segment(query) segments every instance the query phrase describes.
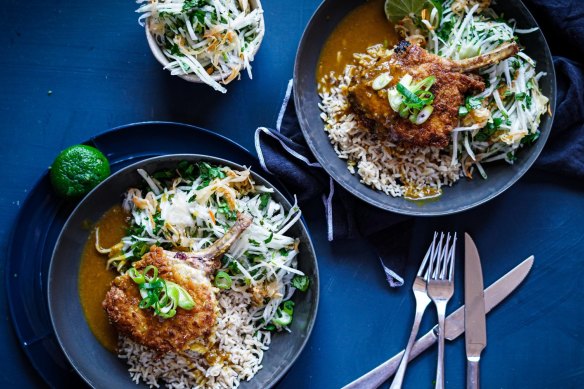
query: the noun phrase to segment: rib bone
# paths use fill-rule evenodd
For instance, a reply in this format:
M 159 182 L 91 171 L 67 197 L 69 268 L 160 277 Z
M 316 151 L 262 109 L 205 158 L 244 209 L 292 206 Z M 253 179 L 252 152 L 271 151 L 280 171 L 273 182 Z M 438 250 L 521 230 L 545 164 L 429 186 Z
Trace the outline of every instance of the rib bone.
M 453 66 L 451 70 L 459 72 L 469 72 L 498 63 L 514 55 L 519 52 L 519 46 L 514 42 L 507 42 L 494 50 L 486 54 L 461 60 L 450 60 Z
M 205 273 L 210 274 L 221 266 L 219 259 L 228 251 L 231 246 L 247 228 L 251 225 L 253 218 L 249 215 L 242 213 L 238 213 L 236 222 L 224 235 L 210 246 L 202 250 L 191 252 L 177 252 L 165 251 L 166 255 L 172 258 L 176 258 L 184 260 L 194 267 L 203 270 Z

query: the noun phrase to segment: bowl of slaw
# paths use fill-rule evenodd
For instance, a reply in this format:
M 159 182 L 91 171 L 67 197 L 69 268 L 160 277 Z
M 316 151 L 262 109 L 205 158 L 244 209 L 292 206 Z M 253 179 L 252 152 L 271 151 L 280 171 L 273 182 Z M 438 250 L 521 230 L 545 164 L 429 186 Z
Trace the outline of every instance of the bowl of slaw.
M 265 28 L 262 6 L 260 0 L 138 0 L 139 8 L 135 11 L 140 14 L 139 23 L 144 26 L 148 44 L 154 56 L 170 73 L 190 82 L 207 84 L 217 91 L 226 93 L 225 85 L 240 77 L 244 69 L 252 79 L 251 65 L 263 39 Z

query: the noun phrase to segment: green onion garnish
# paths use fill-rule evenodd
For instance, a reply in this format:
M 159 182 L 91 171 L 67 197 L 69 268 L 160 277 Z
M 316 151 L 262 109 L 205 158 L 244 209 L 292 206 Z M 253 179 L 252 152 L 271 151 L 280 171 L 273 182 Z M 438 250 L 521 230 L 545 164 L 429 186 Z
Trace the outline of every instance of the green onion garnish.
M 410 85 L 412 76 L 406 75 L 397 83 L 395 89 L 388 90 L 388 96 L 391 108 L 403 118 L 408 118 L 413 123 L 419 125 L 423 123 L 427 120 L 433 109 L 432 105 L 435 97 L 429 90 L 432 87 L 436 80 L 435 76 L 431 76 L 427 77 L 416 84 Z
M 382 89 L 386 87 L 390 82 L 392 79 L 392 77 L 389 72 L 384 72 L 386 73 L 382 73 L 375 78 L 372 84 L 372 88 L 377 91 Z
M 128 270 L 128 274 L 133 281 L 138 284 L 143 284 L 145 281 L 144 275 L 140 273 L 133 267 Z
M 272 322 L 273 323 L 279 326 L 285 326 L 289 325 L 292 321 L 293 315 L 294 301 L 288 300 L 281 304 L 281 305 L 277 310 Z
M 149 265 L 141 273 L 134 267 L 130 268 L 127 273 L 130 278 L 138 285 L 142 299 L 139 304 L 139 308 L 144 309 L 152 308 L 154 311 L 154 315 L 167 319 L 176 315 L 176 308 L 178 307 L 189 310 L 194 308 L 195 302 L 187 291 L 179 285 L 175 283 L 158 277 L 158 270 L 155 266 Z
M 216 274 L 215 278 L 214 283 L 217 288 L 224 289 L 228 289 L 230 288 L 232 284 L 232 280 L 230 276 L 226 272 L 220 271 Z
M 403 103 L 409 108 L 419 108 L 423 107 L 423 101 L 414 93 L 407 88 L 403 84 L 399 83 L 396 86 L 397 91 L 404 97 Z

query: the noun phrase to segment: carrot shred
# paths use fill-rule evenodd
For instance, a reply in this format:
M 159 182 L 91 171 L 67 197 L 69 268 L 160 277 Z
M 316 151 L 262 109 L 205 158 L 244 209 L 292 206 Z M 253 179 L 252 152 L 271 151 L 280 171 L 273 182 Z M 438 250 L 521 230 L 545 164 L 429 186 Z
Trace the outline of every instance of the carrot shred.
M 209 210 L 209 214 L 212 220 L 213 224 L 216 224 L 216 220 L 214 214 L 211 210 Z

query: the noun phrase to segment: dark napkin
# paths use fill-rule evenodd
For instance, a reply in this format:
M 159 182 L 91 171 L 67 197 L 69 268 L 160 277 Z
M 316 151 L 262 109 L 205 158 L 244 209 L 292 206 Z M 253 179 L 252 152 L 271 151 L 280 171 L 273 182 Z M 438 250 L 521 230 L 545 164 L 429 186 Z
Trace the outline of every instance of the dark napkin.
M 332 180 L 318 163 L 308 147 L 301 132 L 295 110 L 291 80 L 280 112 L 275 131 L 261 126 L 256 132 L 255 145 L 262 167 L 279 178 L 297 196 L 300 203 L 310 199 L 321 198 L 328 225 L 328 239 L 350 239 L 361 235 L 374 247 L 378 255 L 390 286 L 394 287 L 403 285 L 403 272 L 408 256 L 410 241 L 412 218 L 380 210 L 367 204 L 351 195 Z M 557 49 L 563 51 L 562 40 L 569 39 L 575 50 L 561 53 L 567 57 L 554 56 L 558 91 L 553 129 L 544 150 L 536 163 L 538 168 L 566 174 L 584 179 L 584 70 L 579 60 L 584 52 L 584 1 L 532 0 L 525 2 L 536 16 L 545 15 L 542 28 L 554 55 Z M 555 31 L 550 36 L 546 31 Z

